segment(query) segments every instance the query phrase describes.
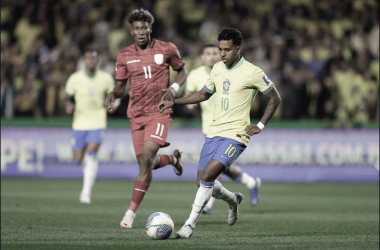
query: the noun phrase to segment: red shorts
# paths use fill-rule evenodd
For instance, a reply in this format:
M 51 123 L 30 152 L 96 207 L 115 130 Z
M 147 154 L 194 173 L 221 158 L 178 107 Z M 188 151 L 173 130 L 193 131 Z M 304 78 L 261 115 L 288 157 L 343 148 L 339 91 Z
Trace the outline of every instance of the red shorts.
M 169 125 L 172 120 L 170 114 L 163 114 L 159 113 L 158 115 L 148 116 L 142 116 L 135 118 L 130 119 L 130 123 L 132 134 L 132 138 L 136 155 L 142 154 L 145 141 L 150 141 L 155 142 L 161 146 L 161 147 L 165 147 L 169 145 L 166 141 L 168 133 Z

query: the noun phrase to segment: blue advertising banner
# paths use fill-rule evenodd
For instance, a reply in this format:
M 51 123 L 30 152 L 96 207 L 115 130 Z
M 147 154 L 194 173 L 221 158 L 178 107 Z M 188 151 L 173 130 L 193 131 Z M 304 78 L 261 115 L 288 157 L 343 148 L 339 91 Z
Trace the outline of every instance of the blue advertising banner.
M 296 129 L 265 129 L 262 133 L 253 136 L 245 152 L 234 162 L 248 173 L 255 176 L 259 176 L 265 181 L 297 181 L 301 182 L 332 181 L 379 182 L 379 172 L 373 167 L 379 162 L 379 130 L 348 130 Z M 2 127 L 1 132 L 1 176 L 61 178 L 82 178 L 81 168 L 72 164 L 72 157 L 71 144 L 72 130 L 67 128 L 36 128 Z M 133 147 L 130 129 L 106 129 L 104 140 L 97 157 L 100 161 L 98 178 L 135 178 L 138 173 L 138 168 Z M 195 180 L 199 156 L 205 138 L 200 129 L 196 128 L 172 128 L 169 132 L 168 141 L 172 144 L 168 147 L 160 149 L 159 153 L 169 154 L 177 148 L 183 151 L 183 161 L 185 165 L 185 171 L 183 176 L 177 177 L 170 166 L 154 171 L 154 179 Z

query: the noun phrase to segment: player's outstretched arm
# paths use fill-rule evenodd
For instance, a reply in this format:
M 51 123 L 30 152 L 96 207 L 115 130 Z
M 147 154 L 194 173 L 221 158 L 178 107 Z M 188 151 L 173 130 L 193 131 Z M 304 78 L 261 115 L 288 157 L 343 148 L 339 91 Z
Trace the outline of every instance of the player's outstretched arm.
M 193 104 L 208 100 L 211 96 L 213 94 L 211 94 L 207 92 L 203 89 L 199 90 L 201 91 L 195 92 L 195 93 L 188 96 L 183 97 L 175 100 L 174 99 L 170 101 L 161 101 L 159 105 L 158 106 L 158 110 L 162 113 L 165 109 L 170 108 L 174 105 L 176 104 L 178 105 L 189 104 Z
M 162 98 L 162 100 L 169 101 L 173 100 L 175 96 L 175 94 L 178 90 L 185 82 L 188 75 L 188 72 L 185 66 L 182 66 L 177 72 L 179 73 L 176 75 L 175 82 L 168 88 L 162 90 L 166 92 Z
M 113 90 L 109 93 L 105 99 L 104 104 L 105 108 L 106 106 L 107 111 L 112 112 L 114 108 L 117 105 L 114 105 L 115 99 L 121 98 L 124 94 L 125 89 L 127 81 L 116 81 L 116 85 Z
M 249 136 L 260 133 L 261 131 L 271 118 L 277 109 L 281 101 L 281 98 L 278 92 L 275 87 L 271 90 L 265 95 L 269 100 L 263 116 L 260 121 L 258 125 L 252 125 L 254 124 L 248 125 L 245 129 L 246 131 Z

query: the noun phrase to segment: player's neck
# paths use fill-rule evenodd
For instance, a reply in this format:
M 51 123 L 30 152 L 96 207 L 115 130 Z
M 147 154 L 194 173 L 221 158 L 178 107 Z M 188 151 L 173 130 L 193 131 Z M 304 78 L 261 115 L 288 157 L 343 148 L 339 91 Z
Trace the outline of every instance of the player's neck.
M 226 68 L 231 69 L 240 61 L 240 60 L 242 56 L 240 55 L 238 55 L 237 59 L 229 66 Z
M 149 50 L 151 46 L 152 40 L 151 38 L 146 45 L 145 43 L 145 45 L 141 46 L 136 43 L 136 45 L 137 49 L 144 52 Z
M 91 77 L 91 78 L 95 76 L 96 70 L 97 69 L 85 69 L 86 74 L 90 77 Z

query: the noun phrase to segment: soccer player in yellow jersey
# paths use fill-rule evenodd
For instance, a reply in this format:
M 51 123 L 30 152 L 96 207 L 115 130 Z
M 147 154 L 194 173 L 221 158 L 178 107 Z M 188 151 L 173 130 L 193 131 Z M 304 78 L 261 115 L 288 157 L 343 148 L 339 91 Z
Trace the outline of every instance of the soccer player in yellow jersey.
M 201 56 L 201 60 L 203 61 L 204 65 L 197 68 L 191 71 L 187 79 L 185 97 L 200 90 L 204 87 L 213 65 L 220 60 L 217 46 L 213 44 L 209 44 L 204 47 Z M 256 206 L 259 200 L 258 189 L 261 183 L 261 179 L 258 177 L 254 178 L 244 172 L 236 165 L 232 164 L 223 173 L 235 181 L 244 184 L 250 190 L 251 200 L 251 205 Z M 206 135 L 210 126 L 212 123 L 215 101 L 215 99 L 212 95 L 208 100 L 200 103 L 202 120 L 202 132 Z M 215 198 L 211 197 L 209 201 L 203 210 L 203 213 L 210 214 Z M 193 109 L 197 104 L 187 104 L 188 109 Z M 201 174 L 203 170 L 198 169 L 198 174 Z M 221 175 L 216 180 L 221 181 Z
M 226 28 L 218 35 L 218 43 L 219 53 L 222 61 L 215 64 L 203 89 L 191 95 L 171 101 L 161 101 L 157 107 L 160 112 L 177 104 L 191 104 L 206 101 L 214 94 L 215 102 L 213 117 L 213 121 L 208 132 L 207 137 L 201 152 L 198 169 L 203 169 L 202 173 L 198 174 L 199 186 L 190 215 L 182 228 L 176 234 L 176 238 L 188 238 L 192 235 L 197 221 L 202 211 L 211 197 L 223 200 L 229 204 L 229 210 L 227 218 L 227 224 L 232 225 L 236 222 L 238 215 L 238 207 L 244 197 L 240 192 L 233 193 L 226 189 L 216 178 L 232 164 L 247 146 L 251 136 L 260 133 L 275 112 L 280 103 L 281 99 L 274 85 L 261 69 L 248 62 L 240 55 L 241 49 L 242 35 L 240 31 L 234 28 Z M 249 114 L 253 100 L 258 91 L 265 95 L 269 100 L 263 116 L 257 125 L 250 124 Z
M 79 199 L 81 203 L 87 204 L 91 203 L 91 193 L 96 177 L 98 169 L 98 163 L 96 158 L 97 152 L 102 142 L 106 126 L 107 114 L 106 108 L 102 105 L 105 97 L 114 87 L 114 78 L 108 73 L 96 69 L 98 61 L 98 55 L 96 51 L 90 49 L 86 49 L 83 54 L 85 69 L 74 73 L 69 78 L 66 85 L 66 112 L 71 115 L 74 111 L 72 128 L 73 130 L 72 145 L 74 162 L 79 165 L 83 160 L 83 187 Z

